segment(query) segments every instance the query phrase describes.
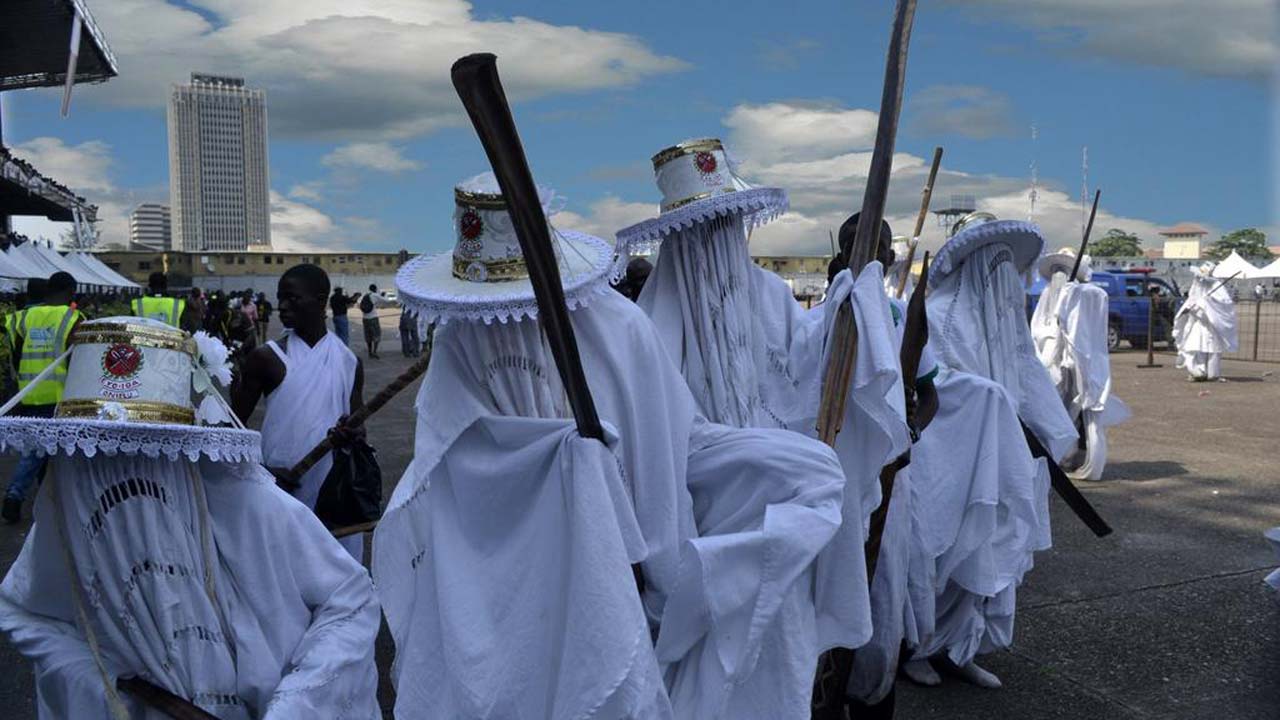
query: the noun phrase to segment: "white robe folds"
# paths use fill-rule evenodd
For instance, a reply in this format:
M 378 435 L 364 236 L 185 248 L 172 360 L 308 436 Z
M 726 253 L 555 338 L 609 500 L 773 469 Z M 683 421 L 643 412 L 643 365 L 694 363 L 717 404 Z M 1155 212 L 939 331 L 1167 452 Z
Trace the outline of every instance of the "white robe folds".
M 52 460 L 49 478 L 37 499 L 35 525 L 0 588 L 0 628 L 35 665 L 38 715 L 43 720 L 110 717 L 102 679 L 77 616 L 74 587 L 62 546 L 67 541 L 83 593 L 84 603 L 109 678 L 139 676 L 193 702 L 223 720 L 318 718 L 379 719 L 373 646 L 379 625 L 379 611 L 367 573 L 344 552 L 308 509 L 275 487 L 273 478 L 260 467 L 127 456 L 86 458 L 80 455 Z M 160 720 L 167 717 L 124 695 L 120 700 L 130 717 Z M 208 529 L 207 553 L 200 539 Z
M 349 348 L 333 333 L 326 333 L 313 347 L 290 333 L 283 349 L 273 340 L 267 343 L 284 365 L 287 371 L 283 382 L 265 398 L 265 412 L 261 430 L 263 462 L 270 467 L 290 468 L 326 437 L 339 418 L 350 413 L 350 401 L 358 361 Z M 314 509 L 323 483 L 333 466 L 332 453 L 326 455 L 303 476 L 295 497 L 308 507 Z M 353 535 L 340 541 L 358 561 L 363 558 L 363 535 Z
M 1104 290 L 1089 283 L 1065 283 L 1066 273 L 1056 273 L 1033 313 L 1032 330 L 1039 359 L 1049 372 L 1070 417 L 1081 418 L 1085 434 L 1085 449 L 1067 458 L 1063 468 L 1075 479 L 1100 480 L 1105 467 L 1107 450 L 1106 427 L 1124 421 L 1130 414 L 1123 402 L 1112 394 L 1107 336 L 1109 298 Z
M 1238 351 L 1238 330 L 1234 303 L 1226 286 L 1210 275 L 1197 273 L 1186 300 L 1179 309 L 1174 322 L 1173 337 L 1179 353 L 1179 366 L 1184 366 L 1194 378 L 1218 378 L 1221 353 Z
M 712 424 L 701 417 L 676 370 L 666 358 L 652 325 L 631 302 L 605 287 L 603 293 L 570 313 L 584 368 L 599 415 L 617 434 L 615 459 L 645 545 L 643 606 L 658 634 L 655 652 L 676 719 L 807 717 L 811 674 L 802 688 L 787 686 L 776 674 L 801 661 L 792 645 L 766 643 L 764 633 L 778 623 L 809 636 L 803 622 L 814 613 L 792 589 L 812 586 L 814 558 L 835 532 L 840 516 L 840 471 L 830 450 L 788 432 L 734 429 Z M 374 539 L 374 574 L 397 649 L 406 653 L 394 668 L 399 718 L 428 717 L 426 700 L 409 690 L 434 670 L 432 664 L 413 660 L 412 643 L 440 643 L 435 617 L 416 608 L 433 589 L 429 517 L 436 490 L 430 479 L 451 456 L 470 453 L 466 433 L 481 420 L 494 415 L 562 418 L 568 415 L 557 373 L 536 321 L 489 325 L 455 321 L 437 329 L 432 362 L 417 399 L 418 419 L 414 460 L 396 489 Z M 563 669 L 583 674 L 588 683 L 596 669 L 589 665 Z M 627 692 L 641 703 L 652 696 L 650 687 Z M 586 717 L 624 718 L 623 709 Z M 544 708 L 529 708 L 527 717 L 543 717 Z M 463 678 L 455 675 L 440 681 L 462 686 Z M 451 586 L 439 592 L 460 593 L 463 587 Z M 514 717 L 489 713 L 470 717 Z
M 841 530 L 818 559 L 818 651 L 836 647 L 861 647 L 871 638 L 875 588 L 867 589 L 864 545 L 870 515 L 880 503 L 879 469 L 907 448 L 909 440 L 904 418 L 896 342 L 879 263 L 871 263 L 855 281 L 847 269 L 836 276 L 821 307 L 803 310 L 781 278 L 751 263 L 740 218 L 728 217 L 668 237 L 638 302 L 656 324 L 664 344 L 707 417 L 736 426 L 784 428 L 813 438 L 830 336 L 839 304 L 852 301 L 858 330 L 858 355 L 843 428 L 835 446 L 845 477 Z M 906 592 L 894 584 L 897 578 L 905 585 L 908 544 L 891 541 L 905 535 L 887 526 L 878 564 L 886 580 L 876 582 L 880 592 L 898 599 Z M 891 513 L 889 523 L 909 522 L 909 513 Z M 899 642 L 893 638 L 894 656 Z
M 1278 556 L 1280 556 L 1280 526 L 1268 530 L 1263 534 Z M 1280 568 L 1271 573 L 1265 578 L 1265 582 L 1275 590 L 1280 592 Z

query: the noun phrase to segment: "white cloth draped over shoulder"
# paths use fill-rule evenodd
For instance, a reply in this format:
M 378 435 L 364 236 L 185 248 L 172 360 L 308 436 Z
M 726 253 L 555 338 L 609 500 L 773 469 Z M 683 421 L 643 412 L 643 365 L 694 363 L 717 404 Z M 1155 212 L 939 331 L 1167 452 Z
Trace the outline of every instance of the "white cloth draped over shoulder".
M 1180 365 L 1189 365 L 1195 374 L 1204 375 L 1207 356 L 1238 351 L 1238 337 L 1237 320 L 1233 301 L 1227 287 L 1208 273 L 1197 273 L 1187 298 L 1179 309 L 1174 322 L 1173 336 L 1179 352 Z
M 1263 534 L 1275 552 L 1278 557 L 1280 557 L 1280 526 L 1269 529 Z M 1280 592 L 1280 568 L 1271 573 L 1265 578 L 1265 582 L 1275 590 Z
M 272 477 L 259 466 L 127 456 L 85 458 L 79 455 L 52 458 L 49 476 L 36 502 L 35 525 L 0 588 L 0 625 L 16 648 L 35 663 L 39 718 L 110 718 L 103 682 L 78 616 L 74 596 L 81 596 L 109 678 L 139 676 L 191 701 L 223 720 L 246 718 L 288 719 L 306 717 L 379 718 L 373 645 L 380 622 L 369 575 L 342 550 L 309 510 L 275 487 Z M 130 717 L 160 720 L 163 716 L 126 696 L 120 699 Z M 81 588 L 74 587 L 62 543 L 68 545 Z
M 287 369 L 283 382 L 265 398 L 266 406 L 262 429 L 263 461 L 269 467 L 291 467 L 327 436 L 340 417 L 350 412 L 350 400 L 358 361 L 350 349 L 331 333 L 327 333 L 312 347 L 292 333 L 287 333 L 284 349 L 273 340 L 267 343 Z M 301 486 L 295 496 L 308 507 L 314 508 L 322 485 L 333 465 L 332 455 L 327 455 L 301 478 Z
M 1109 300 L 1105 290 L 1089 283 L 1066 283 L 1066 273 L 1055 273 L 1033 313 L 1032 330 L 1039 359 L 1049 372 L 1070 418 L 1082 417 L 1086 443 L 1085 451 L 1069 458 L 1063 465 L 1069 475 L 1078 479 L 1100 480 L 1102 476 L 1107 456 L 1106 427 L 1124 421 L 1130 415 L 1127 406 L 1112 394 L 1108 341 Z
M 741 218 L 727 215 L 668 235 L 638 303 L 655 323 L 664 345 L 705 414 L 713 420 L 740 427 L 782 428 L 813 438 L 829 338 L 840 302 L 852 302 L 859 331 L 857 360 L 846 417 L 835 448 L 845 477 L 842 522 L 837 536 L 818 558 L 816 604 L 818 619 L 817 649 L 863 646 L 871 637 L 871 601 L 867 586 L 864 545 L 869 515 L 880 503 L 879 469 L 907 448 L 909 438 L 904 420 L 896 341 L 878 262 L 870 264 L 855 281 L 848 270 L 837 275 L 822 306 L 805 311 L 781 278 L 751 263 Z M 906 544 L 885 543 L 879 560 L 887 578 L 883 590 L 889 592 L 894 576 L 905 578 Z M 888 568 L 900 564 L 901 574 Z M 898 536 L 891 527 L 885 534 Z
M 841 480 L 834 456 L 826 449 L 777 430 L 738 431 L 702 419 L 675 369 L 664 355 L 651 324 L 631 302 L 609 292 L 570 312 L 586 376 L 601 419 L 617 434 L 614 456 L 618 475 L 643 540 L 644 612 L 658 631 L 657 646 L 636 654 L 621 686 L 607 687 L 585 645 L 579 660 L 521 668 L 520 678 L 533 683 L 555 683 L 557 705 L 602 693 L 610 699 L 587 718 L 624 718 L 656 701 L 643 666 L 656 655 L 676 718 L 800 717 L 801 707 L 807 718 L 809 689 L 783 689 L 760 673 L 790 659 L 790 648 L 765 643 L 763 633 L 777 623 L 795 623 L 805 612 L 790 605 L 793 587 L 812 582 L 810 567 L 839 524 Z M 435 477 L 456 467 L 453 460 L 493 446 L 473 439 L 474 427 L 496 416 L 564 418 L 569 415 L 555 366 L 536 321 L 486 324 L 462 321 L 441 326 L 436 332 L 433 359 L 419 393 L 415 457 L 393 495 L 374 540 L 374 573 L 400 657 L 393 680 L 400 689 L 398 715 L 428 718 L 432 700 L 409 689 L 417 684 L 442 683 L 455 690 L 466 686 L 468 667 L 450 667 L 447 677 L 429 677 L 439 666 L 424 653 L 453 654 L 460 639 L 445 634 L 433 613 L 421 610 L 429 602 L 454 613 L 470 612 L 471 591 L 436 585 L 444 558 L 439 556 Z M 523 657 L 559 657 L 546 637 L 525 636 L 528 648 L 491 647 L 490 653 L 517 653 Z M 633 626 L 619 598 L 605 618 L 615 634 Z M 518 704 L 527 692 L 508 686 L 492 689 L 502 701 Z M 492 568 L 496 583 L 532 560 L 513 556 L 510 567 Z M 545 717 L 545 707 L 524 707 L 515 715 L 479 714 L 467 717 Z M 552 423 L 568 448 L 578 444 L 565 422 Z M 469 522 L 487 524 L 490 511 L 478 507 Z M 616 653 L 614 634 L 595 641 Z M 464 478 L 459 475 L 444 487 L 456 487 Z M 563 585 L 545 592 L 571 592 Z M 629 592 L 635 588 L 623 567 Z M 640 559 L 629 545 L 629 560 Z

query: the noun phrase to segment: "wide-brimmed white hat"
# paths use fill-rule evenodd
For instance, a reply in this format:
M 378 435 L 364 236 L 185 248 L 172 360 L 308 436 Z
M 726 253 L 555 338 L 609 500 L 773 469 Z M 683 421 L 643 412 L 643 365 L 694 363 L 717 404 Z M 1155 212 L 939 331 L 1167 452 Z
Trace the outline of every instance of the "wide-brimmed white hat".
M 617 249 L 621 256 L 646 255 L 656 251 L 664 237 L 671 233 L 717 217 L 735 214 L 741 215 L 748 230 L 764 224 L 786 212 L 789 206 L 786 192 L 780 188 L 754 187 L 738 176 L 736 162 L 718 138 L 702 138 L 682 142 L 658 152 L 652 159 L 657 184 L 662 196 L 659 216 L 617 231 Z
M 406 264 L 397 274 L 396 283 L 402 305 L 425 324 L 462 320 L 492 323 L 537 316 L 537 307 L 531 282 L 505 200 L 492 173 L 485 173 L 459 184 L 455 189 L 454 231 L 456 244 L 452 251 L 431 256 L 421 256 Z M 602 239 L 580 232 L 550 227 L 550 231 L 568 308 L 580 307 L 599 293 L 610 292 L 609 280 L 620 267 L 612 246 Z M 538 189 L 547 216 L 554 214 L 554 192 Z
M 1012 253 L 1014 266 L 1019 274 L 1025 273 L 1041 254 L 1044 244 L 1044 239 L 1039 226 L 1032 223 L 1012 220 L 998 220 L 988 213 L 975 214 L 959 222 L 961 229 L 942 246 L 930 268 L 929 283 L 931 287 L 959 268 L 967 257 L 980 248 L 994 244 L 1008 245 Z
M 1054 273 L 1060 272 L 1064 274 L 1070 273 L 1075 265 L 1076 259 L 1076 251 L 1068 246 L 1055 252 L 1046 254 L 1039 259 L 1038 270 L 1040 276 L 1047 280 L 1052 279 Z M 1086 253 L 1080 262 L 1079 279 L 1087 282 L 1091 275 L 1091 256 Z
M 200 332 L 195 337 L 158 321 L 136 317 L 114 317 L 81 323 L 68 339 L 69 350 L 45 371 L 50 374 L 64 359 L 68 362 L 63 398 L 56 406 L 53 418 L 0 417 L 0 450 L 72 455 L 121 454 L 196 460 L 202 455 L 216 461 L 261 463 L 261 440 L 259 432 L 244 429 L 233 416 L 214 384 L 229 385 L 232 377 L 225 344 Z M 3 410 L 11 410 L 25 393 L 19 393 Z M 43 378 L 38 376 L 28 387 L 35 387 Z M 222 427 L 221 422 L 233 423 L 239 427 Z

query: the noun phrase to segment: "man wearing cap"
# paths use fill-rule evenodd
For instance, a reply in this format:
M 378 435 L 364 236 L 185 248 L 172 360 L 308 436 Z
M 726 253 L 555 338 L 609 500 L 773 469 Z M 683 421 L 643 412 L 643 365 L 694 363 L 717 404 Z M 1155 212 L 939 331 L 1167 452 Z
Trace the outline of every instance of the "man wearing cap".
M 1130 414 L 1123 402 L 1112 394 L 1108 341 L 1109 300 L 1105 290 L 1090 283 L 1092 273 L 1090 256 L 1081 257 L 1077 278 L 1067 278 L 1076 264 L 1076 255 L 1069 247 L 1039 259 L 1039 274 L 1048 281 L 1032 315 L 1031 330 L 1040 362 L 1047 368 L 1067 410 L 1081 431 L 1080 448 L 1063 460 L 1062 466 L 1069 476 L 1078 479 L 1101 480 L 1105 465 L 1107 448 L 1105 427 L 1124 421 Z
M 415 454 L 375 534 L 373 572 L 397 649 L 397 714 L 404 717 L 521 717 L 524 708 L 556 708 L 551 717 L 724 719 L 808 717 L 814 662 L 814 560 L 839 526 L 842 477 L 831 450 L 812 440 L 774 429 L 740 429 L 707 422 L 642 312 L 608 285 L 615 258 L 611 243 L 573 230 L 551 228 L 570 317 L 588 386 L 605 430 L 604 443 L 578 436 L 556 367 L 539 324 L 533 291 L 505 205 L 492 174 L 466 181 L 455 190 L 455 251 L 413 259 L 397 275 L 398 297 L 424 323 L 437 323 L 432 362 L 419 392 Z M 799 683 L 784 668 L 793 662 L 805 667 Z
M 1178 349 L 1178 366 L 1186 368 L 1190 381 L 1226 381 L 1221 375 L 1221 354 L 1238 350 L 1238 333 L 1234 302 L 1225 283 L 1212 276 L 1217 264 L 1207 260 L 1195 270 L 1193 283 L 1186 300 L 1179 309 L 1174 322 L 1173 338 Z
M 22 399 L 17 412 L 27 417 L 42 418 L 52 417 L 57 403 L 61 400 L 66 377 L 66 363 L 62 360 L 51 374 L 39 377 L 65 353 L 68 339 L 83 317 L 72 305 L 76 282 L 68 272 L 56 272 L 48 278 L 42 302 L 18 312 L 13 322 L 13 356 L 17 369 L 19 393 L 33 385 Z M 0 515 L 7 523 L 16 523 L 20 518 L 22 503 L 32 484 L 43 474 L 47 460 L 41 454 L 29 453 L 22 456 L 16 466 L 6 492 Z
M 66 396 L 52 419 L 0 417 L 0 450 L 50 453 L 49 472 L 22 550 L 0 585 L 0 629 L 35 668 L 36 712 L 40 720 L 168 718 L 147 696 L 162 691 L 176 696 L 179 702 L 224 720 L 379 717 L 373 645 L 379 625 L 378 605 L 369 578 L 304 506 L 280 491 L 260 464 L 260 439 L 255 431 L 207 424 L 231 416 L 216 387 L 231 380 L 224 347 L 208 336 L 191 337 L 150 319 L 119 317 L 83 323 L 72 338 Z
M 180 326 L 186 307 L 186 301 L 179 297 L 167 297 L 167 275 L 162 272 L 152 272 L 148 280 L 148 294 L 135 299 L 131 305 L 133 315 L 154 319 L 176 328 Z

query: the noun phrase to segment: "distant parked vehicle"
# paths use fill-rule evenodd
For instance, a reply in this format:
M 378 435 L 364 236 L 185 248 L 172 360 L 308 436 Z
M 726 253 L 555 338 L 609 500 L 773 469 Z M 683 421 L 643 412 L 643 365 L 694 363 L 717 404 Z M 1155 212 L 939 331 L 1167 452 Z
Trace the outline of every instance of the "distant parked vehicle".
M 1175 287 L 1162 278 L 1154 276 L 1152 270 L 1138 269 L 1122 270 L 1113 269 L 1092 272 L 1091 282 L 1105 290 L 1109 298 L 1108 348 L 1112 351 L 1119 349 L 1122 341 L 1128 341 L 1134 349 L 1146 349 L 1151 297 L 1157 298 L 1156 314 L 1152 335 L 1154 342 L 1172 343 L 1173 319 L 1182 301 L 1182 296 Z M 1033 311 L 1048 281 L 1038 277 L 1028 292 L 1028 318 Z

